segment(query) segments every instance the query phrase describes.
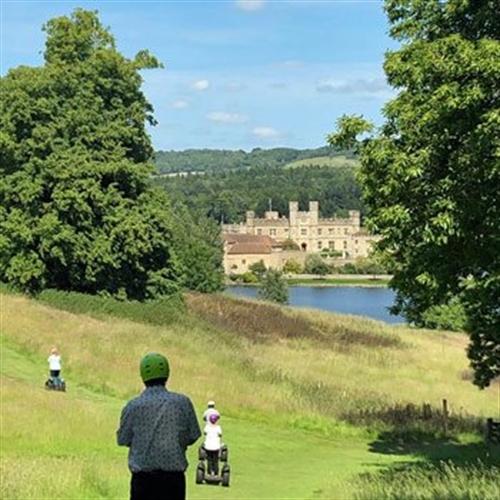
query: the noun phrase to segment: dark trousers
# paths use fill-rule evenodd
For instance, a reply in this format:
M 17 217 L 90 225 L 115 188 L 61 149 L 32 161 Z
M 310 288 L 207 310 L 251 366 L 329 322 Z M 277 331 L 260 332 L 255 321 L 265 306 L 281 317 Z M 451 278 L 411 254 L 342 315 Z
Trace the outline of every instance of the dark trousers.
M 212 474 L 218 475 L 219 457 L 219 450 L 206 450 L 208 466 L 208 472 L 209 474 L 214 473 Z
M 180 471 L 159 471 L 153 471 L 132 473 L 130 493 L 130 500 L 185 500 L 186 496 L 186 485 L 184 472 Z

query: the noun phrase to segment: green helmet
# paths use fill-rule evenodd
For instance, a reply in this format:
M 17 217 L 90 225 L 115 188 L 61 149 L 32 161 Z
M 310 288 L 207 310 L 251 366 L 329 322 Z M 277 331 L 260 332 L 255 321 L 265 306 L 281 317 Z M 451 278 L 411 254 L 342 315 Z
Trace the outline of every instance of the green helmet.
M 147 382 L 147 381 L 160 378 L 164 378 L 168 379 L 170 371 L 169 364 L 167 358 L 161 354 L 157 353 L 149 353 L 144 356 L 141 361 L 140 366 L 140 372 L 143 382 Z

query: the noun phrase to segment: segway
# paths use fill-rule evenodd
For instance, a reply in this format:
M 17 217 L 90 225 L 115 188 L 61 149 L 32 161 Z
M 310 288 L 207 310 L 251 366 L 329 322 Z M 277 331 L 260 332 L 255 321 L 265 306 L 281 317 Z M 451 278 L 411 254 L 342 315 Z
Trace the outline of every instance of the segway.
M 51 376 L 46 380 L 45 384 L 45 388 L 48 390 L 66 392 L 66 383 L 64 379 L 60 377 L 55 377 Z
M 207 450 L 201 445 L 198 451 L 198 457 L 199 461 L 196 472 L 196 484 L 220 484 L 225 487 L 229 487 L 230 477 L 230 467 L 227 462 L 228 458 L 228 449 L 226 445 L 223 445 L 220 449 L 214 452 L 211 452 Z

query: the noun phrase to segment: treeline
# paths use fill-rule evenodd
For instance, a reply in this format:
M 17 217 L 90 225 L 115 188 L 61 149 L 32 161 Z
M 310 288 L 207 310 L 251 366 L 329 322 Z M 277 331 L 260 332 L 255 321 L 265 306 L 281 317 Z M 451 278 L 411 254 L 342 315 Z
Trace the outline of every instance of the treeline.
M 312 149 L 274 148 L 270 149 L 255 148 L 250 152 L 239 150 L 190 149 L 183 151 L 156 151 L 154 160 L 158 173 L 163 174 L 185 172 L 197 172 L 229 170 L 254 167 L 265 167 L 270 168 L 282 166 L 294 161 L 325 157 L 344 156 L 348 158 L 355 158 L 351 152 L 345 152 L 339 153 L 329 146 Z
M 305 167 L 293 169 L 286 169 L 278 167 L 260 166 L 247 169 L 226 170 L 181 176 L 156 177 L 152 180 L 154 184 L 163 187 L 173 201 L 186 205 L 191 213 L 201 216 L 207 216 L 219 223 L 235 223 L 243 221 L 247 210 L 254 210 L 260 218 L 271 208 L 288 217 L 289 201 L 298 201 L 300 210 L 308 210 L 308 201 L 319 201 L 321 217 L 331 217 L 335 214 L 341 216 L 351 209 L 360 210 L 363 214 L 364 208 L 360 198 L 360 187 L 355 176 L 356 169 L 352 167 Z

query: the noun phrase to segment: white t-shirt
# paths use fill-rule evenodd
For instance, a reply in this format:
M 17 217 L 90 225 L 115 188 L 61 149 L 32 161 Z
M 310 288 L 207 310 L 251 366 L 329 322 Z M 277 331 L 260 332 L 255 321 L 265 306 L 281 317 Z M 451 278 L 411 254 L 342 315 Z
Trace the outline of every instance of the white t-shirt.
M 48 359 L 50 370 L 61 370 L 61 359 L 60 355 L 52 354 L 51 354 Z
M 204 446 L 205 449 L 211 451 L 215 451 L 220 449 L 222 445 L 221 436 L 222 438 L 222 430 L 220 425 L 207 424 L 204 429 L 204 433 L 205 437 Z

